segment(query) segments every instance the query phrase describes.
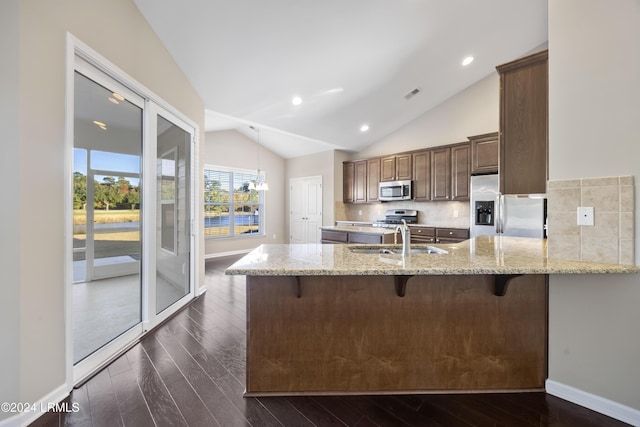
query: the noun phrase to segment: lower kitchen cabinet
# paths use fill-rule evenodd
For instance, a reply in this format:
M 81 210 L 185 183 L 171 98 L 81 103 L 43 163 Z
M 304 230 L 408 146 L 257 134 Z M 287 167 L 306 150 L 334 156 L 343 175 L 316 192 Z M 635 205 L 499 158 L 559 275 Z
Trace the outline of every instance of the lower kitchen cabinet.
M 394 244 L 394 239 L 395 233 L 381 234 L 374 234 L 355 232 L 348 232 L 348 242 L 351 243 L 379 244 Z
M 346 231 L 328 230 L 323 229 L 321 235 L 321 243 L 328 243 L 333 244 L 337 243 L 339 244 L 343 243 L 347 243 L 348 239 L 348 234 Z
M 469 239 L 469 229 L 447 228 L 437 228 L 435 237 L 436 239 L 436 243 L 457 243 Z
M 410 229 L 411 239 L 411 243 L 421 244 L 436 243 L 457 243 L 469 239 L 469 229 L 449 228 L 426 227 L 418 226 L 411 226 Z
M 410 231 L 411 243 L 435 243 L 436 230 L 434 227 L 430 227 L 410 226 Z
M 361 243 L 366 244 L 392 244 L 396 243 L 396 233 L 386 233 L 382 234 L 378 233 L 370 233 L 358 231 L 331 230 L 327 229 L 322 229 L 322 233 L 321 242 L 329 244 Z

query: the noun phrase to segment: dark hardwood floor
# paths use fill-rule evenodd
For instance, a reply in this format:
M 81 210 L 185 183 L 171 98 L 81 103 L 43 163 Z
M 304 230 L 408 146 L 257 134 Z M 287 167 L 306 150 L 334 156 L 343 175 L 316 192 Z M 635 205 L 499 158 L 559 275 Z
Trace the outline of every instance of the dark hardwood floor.
M 245 295 L 244 276 L 224 276 L 224 269 L 239 257 L 229 257 L 206 262 L 206 282 L 208 291 L 170 320 L 148 335 L 124 355 L 72 393 L 66 403 L 78 406 L 79 412 L 47 413 L 35 422 L 32 426 L 222 426 L 453 426 L 622 426 L 626 424 L 544 393 L 432 395 L 244 398 L 245 314 Z

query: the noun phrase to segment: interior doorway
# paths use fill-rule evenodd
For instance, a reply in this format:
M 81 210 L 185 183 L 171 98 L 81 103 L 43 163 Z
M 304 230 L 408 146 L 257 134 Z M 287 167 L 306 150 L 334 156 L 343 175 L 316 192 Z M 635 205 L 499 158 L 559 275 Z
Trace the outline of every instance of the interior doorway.
M 323 201 L 322 182 L 322 176 L 314 176 L 310 177 L 294 178 L 290 180 L 290 243 L 320 243 L 321 239 L 320 227 L 322 226 L 322 205 Z

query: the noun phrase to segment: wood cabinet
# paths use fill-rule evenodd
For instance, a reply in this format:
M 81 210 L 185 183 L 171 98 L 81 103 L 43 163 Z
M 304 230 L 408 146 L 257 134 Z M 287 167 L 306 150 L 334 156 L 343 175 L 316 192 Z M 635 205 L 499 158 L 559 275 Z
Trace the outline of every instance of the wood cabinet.
M 494 132 L 486 134 L 467 137 L 469 138 L 471 146 L 471 174 L 494 174 L 499 172 L 499 141 L 498 132 Z
M 354 195 L 355 173 L 355 164 L 352 162 L 343 162 L 343 202 L 348 203 L 354 202 Z
M 334 230 L 329 230 L 321 229 L 321 242 L 331 244 L 340 244 L 347 243 L 348 239 L 348 234 L 346 231 Z
M 449 200 L 451 196 L 451 149 L 448 147 L 431 150 L 431 200 L 436 201 L 440 201 Z
M 459 145 L 453 146 L 451 148 L 451 200 L 460 201 L 470 199 L 470 164 L 471 152 L 469 143 L 464 143 Z
M 367 202 L 367 161 L 365 160 L 354 162 L 354 174 L 355 178 L 354 183 L 354 202 Z
M 457 243 L 469 239 L 470 232 L 469 229 L 447 228 L 436 228 L 435 233 L 435 243 Z
M 378 201 L 378 186 L 380 179 L 380 158 L 366 160 L 348 161 L 343 163 L 343 202 L 348 203 L 363 203 L 367 202 Z
M 380 181 L 411 180 L 413 171 L 412 168 L 412 158 L 411 154 L 402 154 L 398 155 L 390 156 L 381 159 L 381 174 Z
M 325 244 L 344 244 L 349 243 L 380 244 L 391 244 L 395 243 L 395 233 L 387 233 L 383 234 L 375 233 L 370 233 L 355 231 L 336 230 L 326 229 L 321 229 L 321 242 Z
M 469 239 L 469 229 L 449 228 L 428 227 L 418 226 L 410 226 L 411 243 L 421 244 L 430 243 L 457 243 Z
M 380 244 L 394 244 L 394 233 L 378 234 L 374 234 L 358 232 L 348 232 L 348 243 Z
M 469 200 L 470 194 L 470 146 L 468 142 L 431 150 L 431 200 L 435 201 L 458 200 Z
M 505 194 L 545 193 L 548 174 L 548 53 L 546 50 L 497 67 L 500 77 L 500 190 Z
M 376 158 L 367 160 L 367 190 L 366 199 L 370 202 L 374 201 L 378 201 L 379 197 L 379 187 L 381 168 L 380 164 L 381 164 L 380 158 Z
M 410 229 L 410 233 L 411 243 L 423 243 L 421 244 L 430 243 L 435 243 L 436 230 L 435 227 L 430 227 L 412 226 L 408 229 Z
M 362 160 L 344 162 L 343 167 L 343 202 L 348 203 L 359 203 L 379 201 L 379 183 L 398 180 L 413 180 L 412 196 L 415 201 L 430 201 L 469 200 L 470 192 L 471 149 L 469 142 L 416 151 L 392 156 Z
M 346 162 L 343 163 L 343 201 L 346 203 L 362 203 L 367 201 L 367 160 L 358 160 L 360 161 Z
M 413 178 L 413 196 L 415 201 L 427 201 L 431 200 L 431 151 L 427 150 L 423 150 L 412 154 Z

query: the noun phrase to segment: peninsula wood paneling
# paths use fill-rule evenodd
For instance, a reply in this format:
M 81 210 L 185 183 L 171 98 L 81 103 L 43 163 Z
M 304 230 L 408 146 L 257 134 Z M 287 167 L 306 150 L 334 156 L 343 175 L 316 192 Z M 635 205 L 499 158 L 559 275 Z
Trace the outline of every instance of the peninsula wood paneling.
M 297 283 L 294 277 L 247 276 L 247 394 L 296 394 L 458 391 L 542 390 L 547 376 L 547 281 L 544 275 L 523 276 L 512 281 L 505 296 L 499 297 L 493 294 L 493 275 L 473 276 L 416 276 L 409 279 L 404 298 L 396 296 L 393 276 L 300 276 L 301 298 L 297 298 Z

